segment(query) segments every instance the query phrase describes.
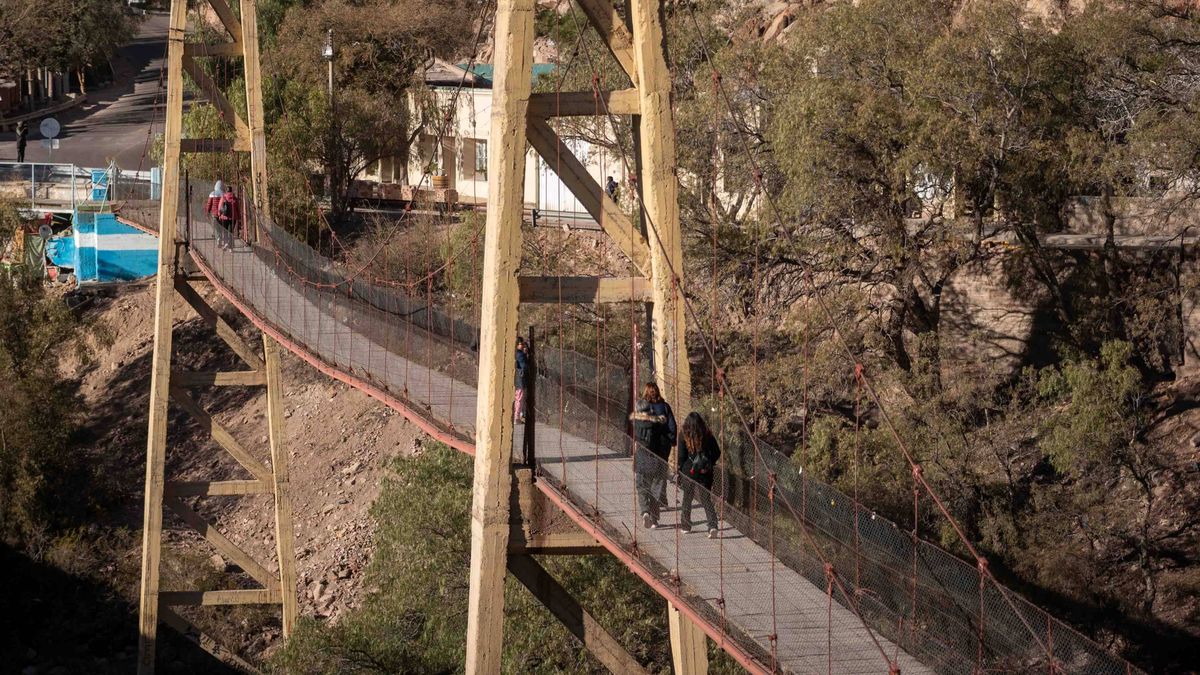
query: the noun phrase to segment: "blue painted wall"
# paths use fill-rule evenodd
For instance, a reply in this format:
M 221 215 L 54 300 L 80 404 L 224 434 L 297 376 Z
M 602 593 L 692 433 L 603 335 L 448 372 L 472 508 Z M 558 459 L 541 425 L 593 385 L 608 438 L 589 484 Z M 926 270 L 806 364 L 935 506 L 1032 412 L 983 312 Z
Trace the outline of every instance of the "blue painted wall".
M 118 222 L 114 214 L 75 212 L 73 232 L 69 237 L 54 237 L 47 243 L 48 255 L 55 265 L 73 268 L 78 282 L 100 282 L 129 281 L 156 275 L 157 269 L 158 241 L 156 237 Z

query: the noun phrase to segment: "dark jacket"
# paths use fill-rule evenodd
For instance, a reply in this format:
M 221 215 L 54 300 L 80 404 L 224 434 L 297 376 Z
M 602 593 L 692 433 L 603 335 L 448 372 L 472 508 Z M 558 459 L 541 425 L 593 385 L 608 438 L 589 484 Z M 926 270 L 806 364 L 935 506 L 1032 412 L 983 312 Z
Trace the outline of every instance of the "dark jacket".
M 690 453 L 682 436 L 678 439 L 677 454 L 680 473 L 697 482 L 707 487 L 711 487 L 720 456 L 719 446 L 714 436 L 710 433 L 702 441 L 700 451 L 696 453 Z
M 639 446 L 648 450 L 665 461 L 669 458 L 672 445 L 675 443 L 676 431 L 676 423 L 670 406 L 664 401 L 654 403 L 644 400 L 639 400 L 630 418 L 633 423 L 634 434 Z M 640 469 L 635 459 L 635 471 Z M 648 469 L 651 467 L 640 467 Z
M 240 205 L 237 196 L 231 192 L 226 192 L 221 198 L 218 204 L 218 219 L 225 224 L 232 224 L 240 222 Z
M 526 381 L 528 365 L 528 352 L 520 349 L 515 349 L 515 389 L 524 389 L 526 385 Z

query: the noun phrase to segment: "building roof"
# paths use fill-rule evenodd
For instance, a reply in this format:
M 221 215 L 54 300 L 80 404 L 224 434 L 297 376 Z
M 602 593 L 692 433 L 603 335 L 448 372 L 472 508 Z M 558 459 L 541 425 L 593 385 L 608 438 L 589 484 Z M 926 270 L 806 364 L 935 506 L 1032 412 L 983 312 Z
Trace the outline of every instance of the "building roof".
M 472 64 L 468 71 L 468 64 L 453 64 L 435 59 L 426 69 L 424 80 L 427 85 L 457 87 L 461 83 L 466 86 L 476 88 L 491 88 L 494 77 L 494 66 L 490 64 Z M 532 65 L 532 73 L 534 84 L 543 76 L 548 76 L 556 70 L 556 64 L 541 63 Z

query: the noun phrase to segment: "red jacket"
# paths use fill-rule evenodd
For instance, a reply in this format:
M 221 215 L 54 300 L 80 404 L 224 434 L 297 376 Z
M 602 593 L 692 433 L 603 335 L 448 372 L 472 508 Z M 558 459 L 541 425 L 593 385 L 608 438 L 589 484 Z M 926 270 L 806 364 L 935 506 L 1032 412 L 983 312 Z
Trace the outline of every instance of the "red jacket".
M 218 217 L 218 209 L 221 198 L 222 197 L 210 195 L 207 199 L 204 208 L 204 213 L 214 218 Z

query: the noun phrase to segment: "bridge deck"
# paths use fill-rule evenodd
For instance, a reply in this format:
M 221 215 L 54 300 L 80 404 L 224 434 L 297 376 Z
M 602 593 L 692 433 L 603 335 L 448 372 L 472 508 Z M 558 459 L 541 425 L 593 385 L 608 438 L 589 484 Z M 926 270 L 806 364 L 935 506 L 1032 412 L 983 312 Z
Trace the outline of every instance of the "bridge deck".
M 897 659 L 903 674 L 933 672 L 878 634 L 872 635 L 853 613 L 835 601 L 830 605 L 827 592 L 782 564 L 773 564 L 770 553 L 727 522 L 721 523 L 721 537 L 710 541 L 700 529 L 685 535 L 674 527 L 678 516 L 676 488 L 668 490 L 671 507 L 662 517 L 667 529 L 641 530 L 634 507 L 634 474 L 626 450 L 606 447 L 540 422 L 535 433 L 541 469 L 557 480 L 537 482 L 546 491 L 562 491 L 569 515 L 581 524 L 600 521 L 613 551 L 625 550 L 635 531 L 639 554 L 657 570 L 678 571 L 681 595 L 703 616 L 722 617 L 718 599 L 725 598 L 726 636 L 751 638 L 758 646 L 758 658 L 769 666 L 772 634 L 776 635 L 778 669 L 788 672 L 886 673 L 889 667 L 881 651 Z M 404 358 L 388 345 L 398 340 L 356 328 L 356 319 L 322 298 L 330 292 L 299 288 L 240 242 L 233 252 L 218 250 L 211 224 L 192 223 L 191 251 L 220 288 L 235 295 L 253 320 L 286 336 L 307 356 L 392 395 L 466 439 L 474 438 L 476 388 L 445 373 L 456 371 L 452 358 L 446 367 L 438 370 Z M 709 621 L 711 630 L 722 631 L 721 621 Z M 703 513 L 697 505 L 693 518 Z

